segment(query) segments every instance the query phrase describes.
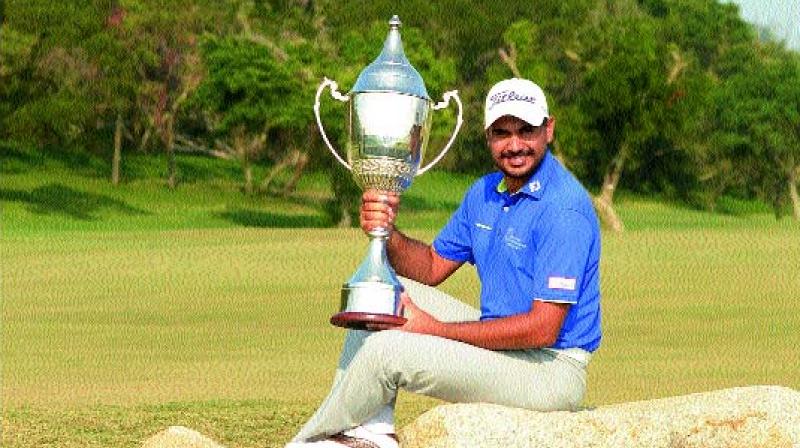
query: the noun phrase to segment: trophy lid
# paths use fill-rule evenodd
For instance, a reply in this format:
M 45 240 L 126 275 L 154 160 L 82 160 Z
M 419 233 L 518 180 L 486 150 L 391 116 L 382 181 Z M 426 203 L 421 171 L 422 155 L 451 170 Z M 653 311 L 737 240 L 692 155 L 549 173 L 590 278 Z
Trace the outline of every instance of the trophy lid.
M 405 56 L 399 30 L 401 23 L 398 16 L 394 15 L 389 22 L 390 29 L 381 54 L 361 72 L 351 91 L 355 93 L 368 92 L 394 92 L 411 95 L 430 100 L 422 78 Z

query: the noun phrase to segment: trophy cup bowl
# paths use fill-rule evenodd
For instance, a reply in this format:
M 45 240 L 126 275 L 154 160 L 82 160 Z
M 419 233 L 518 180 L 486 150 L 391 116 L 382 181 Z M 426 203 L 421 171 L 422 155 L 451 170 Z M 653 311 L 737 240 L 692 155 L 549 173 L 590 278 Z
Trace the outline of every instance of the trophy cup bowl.
M 318 88 L 314 108 L 317 123 L 325 144 L 340 163 L 352 172 L 355 181 L 361 188 L 400 193 L 409 188 L 415 176 L 424 173 L 442 158 L 452 144 L 462 123 L 462 107 L 457 91 L 446 92 L 443 102 L 433 105 L 421 77 L 405 57 L 399 32 L 400 20 L 395 15 L 389 23 L 390 29 L 380 56 L 362 71 L 352 89 L 347 95 L 340 95 L 336 82 L 325 78 Z M 400 308 L 400 298 L 403 288 L 386 256 L 386 241 L 390 235 L 388 229 L 376 228 L 368 233 L 370 240 L 367 255 L 348 281 L 342 286 L 340 312 L 331 318 L 331 323 L 337 326 L 356 329 L 382 329 L 403 325 L 406 321 Z M 330 87 L 333 98 L 350 104 L 346 162 L 331 145 L 322 125 L 319 111 L 321 94 L 326 87 Z M 431 111 L 448 107 L 451 97 L 458 103 L 458 116 L 455 130 L 439 155 L 425 167 L 420 168 L 430 132 Z

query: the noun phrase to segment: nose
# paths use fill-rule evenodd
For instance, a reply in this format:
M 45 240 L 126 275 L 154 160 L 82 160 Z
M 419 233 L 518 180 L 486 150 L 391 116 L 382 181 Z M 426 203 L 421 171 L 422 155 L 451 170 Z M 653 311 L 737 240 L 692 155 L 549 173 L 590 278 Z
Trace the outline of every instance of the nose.
M 524 149 L 524 145 L 521 138 L 515 133 L 514 133 L 510 136 L 507 148 L 508 150 L 515 151 L 519 150 Z

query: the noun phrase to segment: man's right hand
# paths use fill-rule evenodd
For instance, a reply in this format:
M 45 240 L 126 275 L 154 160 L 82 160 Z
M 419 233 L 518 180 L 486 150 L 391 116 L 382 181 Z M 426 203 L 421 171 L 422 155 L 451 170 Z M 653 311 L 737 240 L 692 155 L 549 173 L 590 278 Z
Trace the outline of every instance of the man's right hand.
M 373 190 L 366 190 L 362 196 L 362 203 L 360 213 L 360 222 L 362 230 L 367 233 L 377 228 L 383 228 L 390 231 L 394 229 L 394 223 L 399 205 L 399 195 L 393 192 Z

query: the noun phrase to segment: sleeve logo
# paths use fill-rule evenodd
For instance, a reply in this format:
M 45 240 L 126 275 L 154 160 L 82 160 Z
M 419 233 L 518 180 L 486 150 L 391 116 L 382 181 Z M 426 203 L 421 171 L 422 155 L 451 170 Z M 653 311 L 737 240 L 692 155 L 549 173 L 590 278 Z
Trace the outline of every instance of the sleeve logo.
M 574 291 L 576 288 L 576 278 L 559 277 L 553 276 L 548 278 L 548 289 L 552 289 Z

